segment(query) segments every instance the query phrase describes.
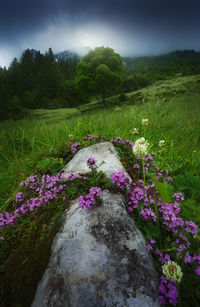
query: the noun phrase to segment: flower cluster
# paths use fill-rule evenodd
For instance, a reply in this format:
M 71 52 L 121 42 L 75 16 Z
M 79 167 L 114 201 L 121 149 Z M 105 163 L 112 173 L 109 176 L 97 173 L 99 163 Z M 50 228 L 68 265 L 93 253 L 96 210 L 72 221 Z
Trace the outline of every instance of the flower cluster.
M 123 190 L 124 189 L 129 186 L 130 182 L 128 178 L 127 179 L 122 171 L 118 171 L 120 172 L 116 172 L 112 174 L 112 183 L 116 183 L 119 188 Z
M 167 261 L 162 267 L 162 273 L 166 276 L 167 280 L 173 280 L 179 283 L 180 283 L 182 278 L 183 274 L 181 270 L 181 268 L 176 262 L 172 261 Z
M 193 236 L 197 235 L 198 231 L 198 226 L 192 221 L 184 221 L 182 217 L 179 216 L 181 210 L 180 203 L 184 201 L 184 196 L 180 193 L 174 193 L 173 197 L 174 201 L 171 203 L 164 202 L 160 197 L 155 185 L 154 184 L 146 185 L 143 180 L 139 179 L 138 182 L 125 182 L 125 174 L 120 172 L 112 174 L 112 182 L 117 184 L 117 186 L 125 191 L 128 201 L 128 211 L 135 213 L 140 217 L 148 224 L 154 224 L 156 228 L 158 218 L 160 226 L 168 233 L 170 242 L 172 239 L 173 249 L 167 249 L 168 251 L 172 250 L 172 254 L 166 253 L 158 248 L 159 242 L 152 238 L 146 245 L 147 250 L 152 251 L 162 266 L 162 273 L 166 276 L 163 276 L 159 288 L 161 294 L 159 297 L 161 303 L 165 303 L 168 302 L 175 306 L 177 304 L 178 292 L 176 283 L 181 281 L 182 275 L 181 266 L 173 261 L 174 257 L 178 257 L 179 261 L 185 264 L 194 264 L 194 272 L 198 275 L 200 275 L 200 255 L 190 255 L 190 249 L 191 243 L 189 239 L 193 239 Z M 144 164 L 143 172 L 148 172 L 150 166 L 155 172 L 157 177 L 156 179 L 162 182 L 168 182 L 172 179 L 168 175 L 168 170 L 160 170 L 153 160 L 155 155 L 154 152 L 152 155 L 146 154 L 142 159 L 141 155 L 137 157 L 140 162 L 143 158 Z M 135 163 L 133 167 L 137 170 L 140 166 L 139 163 Z M 146 142 L 143 138 L 141 143 Z M 184 235 L 188 233 L 188 237 Z
M 84 139 L 86 141 L 99 141 L 103 140 L 103 141 L 107 140 L 106 136 L 102 136 L 92 135 L 87 135 L 89 136 L 85 136 Z
M 182 193 L 180 192 L 178 193 L 174 193 L 173 196 L 174 200 L 181 203 L 184 202 L 184 197 Z
M 135 135 L 139 133 L 139 130 L 136 128 L 132 129 L 134 130 L 130 130 L 130 134 Z
M 178 291 L 176 283 L 174 280 L 167 280 L 165 276 L 161 275 L 160 279 L 160 283 L 158 289 L 160 294 L 158 298 L 159 298 L 160 304 L 166 304 L 166 299 L 174 306 L 176 306 L 178 297 Z
M 95 158 L 91 157 L 87 160 L 87 165 L 88 165 L 90 169 L 96 168 L 97 167 Z
M 137 139 L 134 146 L 133 147 L 133 151 L 134 155 L 139 156 L 137 155 L 145 156 L 147 153 L 147 149 L 149 145 L 149 144 L 144 138 L 144 137 Z
M 80 143 L 81 142 L 76 143 L 71 145 L 71 149 L 72 153 L 76 153 L 78 150 L 81 144 Z
M 22 192 L 18 192 L 16 196 L 16 201 L 18 202 L 22 202 L 24 198 L 24 194 Z
M 38 196 L 27 200 L 16 209 L 14 213 L 10 213 L 6 212 L 0 213 L 0 229 L 8 225 L 14 225 L 16 218 L 28 212 L 32 212 L 39 207 L 47 205 L 48 202 L 53 199 L 62 191 L 66 184 L 60 184 L 62 178 L 63 180 L 64 175 L 60 173 L 56 176 L 43 175 L 41 182 L 37 176 L 30 176 L 27 181 L 20 184 L 21 187 L 26 187 L 35 191 L 38 195 Z M 16 197 L 16 200 L 21 202 L 26 198 L 22 192 L 19 192 Z
M 161 147 L 165 146 L 165 140 L 160 140 L 159 143 L 160 148 Z
M 149 122 L 149 120 L 147 119 L 142 119 L 142 125 L 144 126 L 148 126 Z
M 96 198 L 99 197 L 100 197 L 101 193 L 101 189 L 97 187 L 91 187 L 89 191 L 90 193 L 83 196 L 80 196 L 78 200 L 79 207 L 85 209 L 91 209 L 93 204 L 94 206 L 96 203 Z
M 129 147 L 132 148 L 134 146 L 134 142 L 133 144 L 130 140 L 126 139 L 124 140 L 120 137 L 116 137 L 118 138 L 112 139 L 109 141 L 112 142 L 114 144 L 125 144 Z
M 142 209 L 140 212 L 140 213 L 142 216 L 146 221 L 151 221 L 152 219 L 155 223 L 156 219 L 156 216 L 153 210 L 148 208 L 144 208 L 146 209 Z
M 68 180 L 72 181 L 76 179 L 77 177 L 76 173 L 72 173 L 74 172 L 70 173 L 67 177 Z

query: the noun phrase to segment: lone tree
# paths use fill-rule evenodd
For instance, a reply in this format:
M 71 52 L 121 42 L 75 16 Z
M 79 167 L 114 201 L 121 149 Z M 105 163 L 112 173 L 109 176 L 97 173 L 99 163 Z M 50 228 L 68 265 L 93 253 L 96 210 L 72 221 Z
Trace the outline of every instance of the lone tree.
M 86 98 L 88 98 L 99 94 L 102 95 L 103 102 L 105 102 L 105 98 L 109 95 L 116 93 L 121 87 L 122 83 L 122 74 L 124 66 L 121 58 L 119 54 L 115 53 L 113 49 L 106 47 L 97 47 L 84 56 L 77 66 L 77 79 L 76 81 L 77 87 L 81 94 Z

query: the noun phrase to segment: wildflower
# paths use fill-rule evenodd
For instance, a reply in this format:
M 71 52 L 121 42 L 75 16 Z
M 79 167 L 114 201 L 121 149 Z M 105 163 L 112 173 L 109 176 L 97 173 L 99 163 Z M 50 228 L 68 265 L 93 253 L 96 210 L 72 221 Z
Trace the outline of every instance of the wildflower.
M 95 197 L 100 197 L 101 193 L 101 189 L 97 187 L 91 187 L 90 189 L 90 193 L 83 196 L 80 196 L 78 200 L 79 207 L 85 209 L 91 209 L 92 207 L 96 202 Z
M 134 130 L 130 130 L 130 134 L 134 135 L 139 133 L 139 130 L 136 128 L 132 129 Z
M 199 276 L 200 276 L 200 266 L 199 266 L 195 269 L 195 273 Z
M 28 182 L 21 182 L 20 185 L 20 187 L 24 187 L 28 186 Z
M 186 225 L 185 230 L 189 233 L 194 234 L 192 235 L 197 235 L 198 231 L 198 226 L 192 221 L 186 221 L 185 224 Z
M 91 195 L 95 196 L 100 197 L 101 193 L 101 189 L 97 187 L 91 187 L 90 190 L 89 189 Z
M 135 155 L 139 156 L 137 155 L 145 156 L 147 153 L 147 148 L 149 145 L 149 144 L 144 138 L 143 136 L 142 138 L 141 138 L 137 140 L 136 141 L 134 146 L 133 147 L 133 151 L 134 155 Z
M 140 165 L 136 163 L 136 164 L 133 165 L 134 170 L 135 169 L 139 169 L 140 167 Z
M 156 216 L 152 209 L 144 208 L 146 209 L 142 209 L 140 212 L 144 219 L 150 221 L 152 218 L 155 223 L 156 219 Z
M 159 143 L 160 148 L 161 147 L 165 146 L 165 140 L 160 140 Z
M 67 177 L 68 180 L 72 181 L 76 179 L 77 177 L 76 173 L 70 173 Z
M 123 189 L 129 186 L 129 179 L 125 177 L 124 173 L 121 171 L 117 172 L 116 172 L 112 174 L 112 183 L 116 183 L 119 188 L 122 189 Z
M 155 244 L 156 242 L 156 240 L 152 238 L 153 239 L 150 239 L 148 244 L 146 246 L 147 250 L 149 251 L 153 249 L 152 244 Z
M 168 183 L 172 181 L 173 180 L 172 177 L 168 176 L 166 179 L 166 183 Z
M 162 267 L 162 271 L 164 275 L 165 275 L 168 280 L 172 280 L 171 279 L 180 283 L 180 282 L 182 278 L 183 274 L 181 270 L 181 268 L 176 262 L 172 261 L 167 261 L 167 263 L 165 263 Z
M 81 145 L 80 142 L 76 143 L 71 145 L 71 149 L 72 153 L 76 153 L 80 145 Z
M 149 120 L 147 119 L 142 119 L 142 125 L 144 126 L 148 126 L 149 122 Z
M 54 150 L 54 148 L 50 148 L 50 152 L 53 152 Z
M 174 200 L 175 198 L 175 201 L 182 203 L 184 201 L 184 197 L 181 192 L 177 193 L 174 193 L 173 196 Z
M 192 257 L 190 256 L 188 251 L 187 251 L 184 258 L 184 262 L 187 263 L 191 263 L 192 261 Z
M 25 195 L 21 192 L 20 192 L 18 193 L 17 193 L 16 197 L 16 201 L 21 202 L 23 200 L 24 196 Z
M 87 161 L 87 165 L 88 165 L 90 169 L 96 168 L 97 167 L 96 162 L 96 160 L 92 157 L 90 157 Z
M 162 275 L 160 278 L 161 281 L 160 282 L 158 289 L 161 294 L 162 295 L 158 296 L 161 305 L 162 304 L 166 304 L 166 299 L 168 299 L 169 303 L 170 303 L 174 306 L 176 306 L 178 297 L 178 290 L 176 284 L 177 283 L 173 280 L 171 280 L 167 281 L 165 277 L 165 276 Z

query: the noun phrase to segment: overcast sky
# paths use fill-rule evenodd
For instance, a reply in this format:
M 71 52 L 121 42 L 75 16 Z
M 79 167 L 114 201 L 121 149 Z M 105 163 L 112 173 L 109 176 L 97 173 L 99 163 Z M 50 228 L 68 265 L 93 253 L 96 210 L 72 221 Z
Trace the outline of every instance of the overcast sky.
M 56 52 L 62 51 L 67 49 L 82 52 L 85 47 L 108 46 L 112 48 L 123 56 L 155 55 L 165 53 L 177 49 L 191 49 L 200 50 L 200 0 L 102 0 L 100 1 L 90 0 L 0 0 L 0 66 L 8 65 L 15 56 L 19 57 L 22 51 L 28 48 L 33 48 L 43 52 L 50 47 Z

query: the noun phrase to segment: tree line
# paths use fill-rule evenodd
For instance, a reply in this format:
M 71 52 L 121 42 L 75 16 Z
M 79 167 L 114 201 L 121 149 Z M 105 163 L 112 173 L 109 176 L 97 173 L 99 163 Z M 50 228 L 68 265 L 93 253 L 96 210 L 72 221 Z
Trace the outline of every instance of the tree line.
M 27 49 L 22 54 L 18 61 L 15 57 L 8 68 L 0 68 L 0 103 L 1 107 L 0 112 L 0 119 L 15 118 L 22 116 L 26 109 L 43 108 L 48 108 L 73 107 L 82 103 L 82 99 L 75 86 L 74 80 L 77 64 L 79 60 L 75 57 L 67 59 L 56 58 L 51 48 L 44 54 L 39 51 Z
M 14 58 L 8 69 L 0 67 L 0 120 L 12 118 L 16 119 L 24 117 L 27 109 L 75 107 L 88 101 L 93 97 L 102 97 L 103 102 L 109 96 L 114 94 L 133 91 L 149 85 L 158 80 L 162 80 L 173 77 L 191 75 L 200 73 L 200 53 L 193 50 L 176 51 L 165 55 L 151 57 L 129 58 L 123 58 L 112 49 L 107 47 L 97 47 L 81 59 L 77 56 L 65 57 L 54 55 L 51 48 L 44 54 L 33 49 L 28 49 L 24 51 L 19 59 Z

